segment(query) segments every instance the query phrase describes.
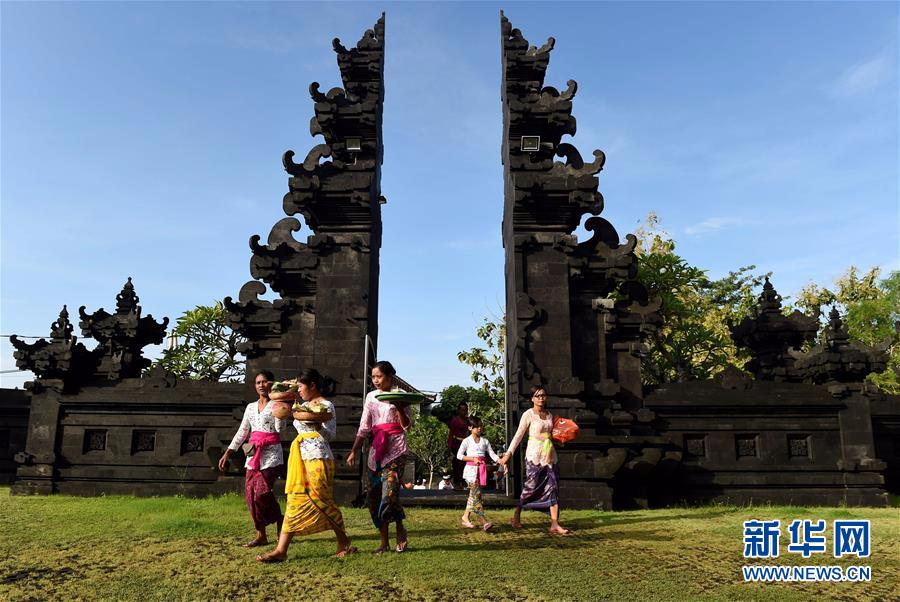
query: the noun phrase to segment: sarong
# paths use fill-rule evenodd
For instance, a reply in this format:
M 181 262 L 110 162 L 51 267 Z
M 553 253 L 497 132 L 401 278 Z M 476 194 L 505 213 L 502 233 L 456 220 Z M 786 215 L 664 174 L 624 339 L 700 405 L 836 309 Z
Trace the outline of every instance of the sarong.
M 276 523 L 282 519 L 281 511 L 276 498 L 272 489 L 279 472 L 279 467 L 273 467 L 260 470 L 247 469 L 245 480 L 245 500 L 256 529 L 262 531 L 269 524 Z
M 342 515 L 333 497 L 334 462 L 329 459 L 318 459 L 302 460 L 299 441 L 307 437 L 299 436 L 292 443 L 288 464 L 288 474 L 285 487 L 287 495 L 287 505 L 282 527 L 282 531 L 298 535 L 310 534 L 328 530 L 343 531 L 344 527 Z M 317 436 L 317 433 L 302 434 Z
M 553 505 L 558 504 L 558 468 L 557 464 L 549 465 L 538 465 L 526 460 L 526 476 L 518 505 L 520 508 L 547 511 Z
M 369 471 L 368 498 L 370 514 L 375 527 L 380 529 L 383 524 L 405 519 L 405 513 L 400 503 L 399 496 L 401 476 L 405 465 L 406 457 L 401 455 L 383 467 L 379 465 L 379 470 Z
M 472 512 L 481 518 L 486 520 L 482 498 L 481 488 L 479 483 L 477 480 L 469 483 L 469 492 L 466 507 L 466 512 Z

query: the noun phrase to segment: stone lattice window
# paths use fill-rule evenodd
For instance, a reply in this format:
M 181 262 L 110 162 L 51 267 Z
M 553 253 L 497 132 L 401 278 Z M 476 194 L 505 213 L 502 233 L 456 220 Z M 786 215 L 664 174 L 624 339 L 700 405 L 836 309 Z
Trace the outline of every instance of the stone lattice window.
M 181 454 L 196 452 L 204 452 L 204 447 L 205 431 L 182 431 L 182 435 Z
M 107 442 L 107 430 L 85 430 L 84 435 L 84 441 L 83 448 L 85 453 L 91 451 L 102 451 L 106 450 Z
M 705 435 L 685 435 L 684 440 L 684 448 L 687 457 L 698 458 L 706 457 L 706 439 Z
M 796 457 L 810 457 L 809 442 L 809 435 L 788 435 L 788 442 L 789 456 L 793 458 Z
M 757 435 L 735 435 L 736 453 L 737 457 L 758 457 L 757 440 L 758 439 Z
M 141 452 L 154 451 L 155 447 L 156 432 L 147 430 L 134 430 L 132 438 L 132 453 Z

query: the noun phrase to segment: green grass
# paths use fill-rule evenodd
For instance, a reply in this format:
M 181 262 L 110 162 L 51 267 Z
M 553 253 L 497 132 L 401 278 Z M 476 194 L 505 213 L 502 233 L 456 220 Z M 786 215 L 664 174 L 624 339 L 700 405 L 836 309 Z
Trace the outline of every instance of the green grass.
M 890 600 L 900 591 L 900 509 L 713 506 L 630 512 L 563 511 L 564 523 L 576 531 L 564 538 L 546 536 L 547 517 L 537 513 L 523 514 L 526 530 L 514 531 L 508 526 L 509 510 L 488 512 L 499 525 L 496 534 L 459 529 L 459 510 L 407 508 L 411 547 L 407 553 L 372 556 L 378 538 L 364 510 L 343 509 L 348 531 L 362 553 L 343 560 L 333 559 L 335 544 L 330 533 L 295 540 L 286 564 L 262 565 L 253 560 L 257 551 L 240 547 L 253 533 L 242 499 L 236 495 L 205 499 L 106 497 L 93 498 L 8 496 L 8 488 L 0 490 L 3 510 L 0 517 L 0 600 L 78 599 L 181 600 L 264 599 L 458 601 L 473 599 L 501 600 Z M 824 518 L 830 524 L 834 518 L 867 518 L 872 520 L 872 556 L 865 560 L 816 555 L 808 560 L 786 552 L 786 529 L 782 528 L 782 557 L 766 564 L 870 565 L 874 576 L 870 583 L 744 584 L 739 566 L 764 563 L 742 559 L 742 521 L 753 518 Z

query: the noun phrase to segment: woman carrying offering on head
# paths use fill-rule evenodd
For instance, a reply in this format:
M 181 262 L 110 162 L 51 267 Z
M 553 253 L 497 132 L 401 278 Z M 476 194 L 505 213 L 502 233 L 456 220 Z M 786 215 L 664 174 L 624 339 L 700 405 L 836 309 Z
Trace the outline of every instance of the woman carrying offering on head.
M 521 417 L 519 426 L 507 450 L 500 459 L 500 464 L 505 466 L 523 438 L 528 435 L 525 457 L 525 478 L 519 502 L 511 522 L 512 526 L 517 529 L 522 528 L 521 515 L 522 508 L 549 511 L 551 520 L 549 532 L 553 534 L 566 534 L 570 532 L 559 524 L 558 478 L 557 455 L 551 439 L 553 416 L 545 407 L 547 397 L 546 388 L 536 387 L 533 391 L 532 398 L 533 408 L 525 411 Z
M 382 361 L 376 363 L 372 369 L 371 376 L 375 389 L 366 396 L 359 429 L 351 451 L 347 458 L 347 464 L 352 467 L 356 460 L 356 454 L 371 433 L 372 441 L 367 464 L 369 476 L 367 488 L 369 508 L 373 523 L 380 530 L 381 542 L 376 554 L 386 552 L 389 548 L 389 523 L 396 522 L 396 552 L 404 552 L 407 546 L 407 531 L 403 524 L 405 514 L 399 499 L 402 475 L 408 452 L 406 440 L 406 431 L 412 422 L 409 406 L 401 407 L 395 402 L 384 402 L 377 399 L 376 395 L 391 391 L 396 372 L 390 362 Z
M 286 428 L 286 421 L 275 418 L 272 413 L 273 402 L 269 400 L 269 392 L 275 380 L 271 371 L 261 371 L 255 375 L 254 385 L 259 398 L 246 407 L 241 424 L 231 443 L 220 458 L 218 465 L 219 471 L 224 472 L 230 455 L 241 446 L 249 435 L 249 443 L 253 445 L 255 451 L 246 459 L 245 499 L 256 530 L 255 538 L 243 546 L 254 547 L 267 543 L 266 526 L 273 523 L 281 530 L 282 514 L 272 488 L 279 472 L 279 467 L 284 464 L 280 433 Z
M 257 556 L 257 560 L 263 562 L 279 562 L 286 559 L 289 545 L 294 535 L 307 535 L 332 529 L 337 537 L 337 551 L 336 556 L 340 558 L 355 552 L 346 533 L 341 512 L 337 506 L 333 496 L 334 463 L 332 451 L 328 442 L 336 435 L 336 421 L 334 405 L 321 394 L 322 378 L 316 370 L 307 369 L 299 377 L 299 393 L 305 404 L 331 417 L 324 422 L 293 420 L 298 434 L 291 445 L 285 489 L 287 496 L 287 505 L 279 539 L 276 548 L 271 552 Z M 306 415 L 295 410 L 295 417 Z

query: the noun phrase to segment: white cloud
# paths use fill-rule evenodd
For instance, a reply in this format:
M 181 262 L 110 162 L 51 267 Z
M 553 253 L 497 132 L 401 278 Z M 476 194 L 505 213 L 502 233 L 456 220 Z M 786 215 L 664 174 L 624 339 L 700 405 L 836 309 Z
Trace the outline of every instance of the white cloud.
M 875 89 L 887 79 L 891 72 L 889 59 L 885 54 L 854 65 L 846 69 L 832 86 L 832 91 L 836 96 L 843 97 L 856 96 Z
M 752 223 L 751 221 L 740 218 L 730 217 L 713 217 L 708 218 L 697 224 L 685 228 L 684 232 L 689 235 L 696 235 L 716 231 L 730 226 L 745 225 Z

